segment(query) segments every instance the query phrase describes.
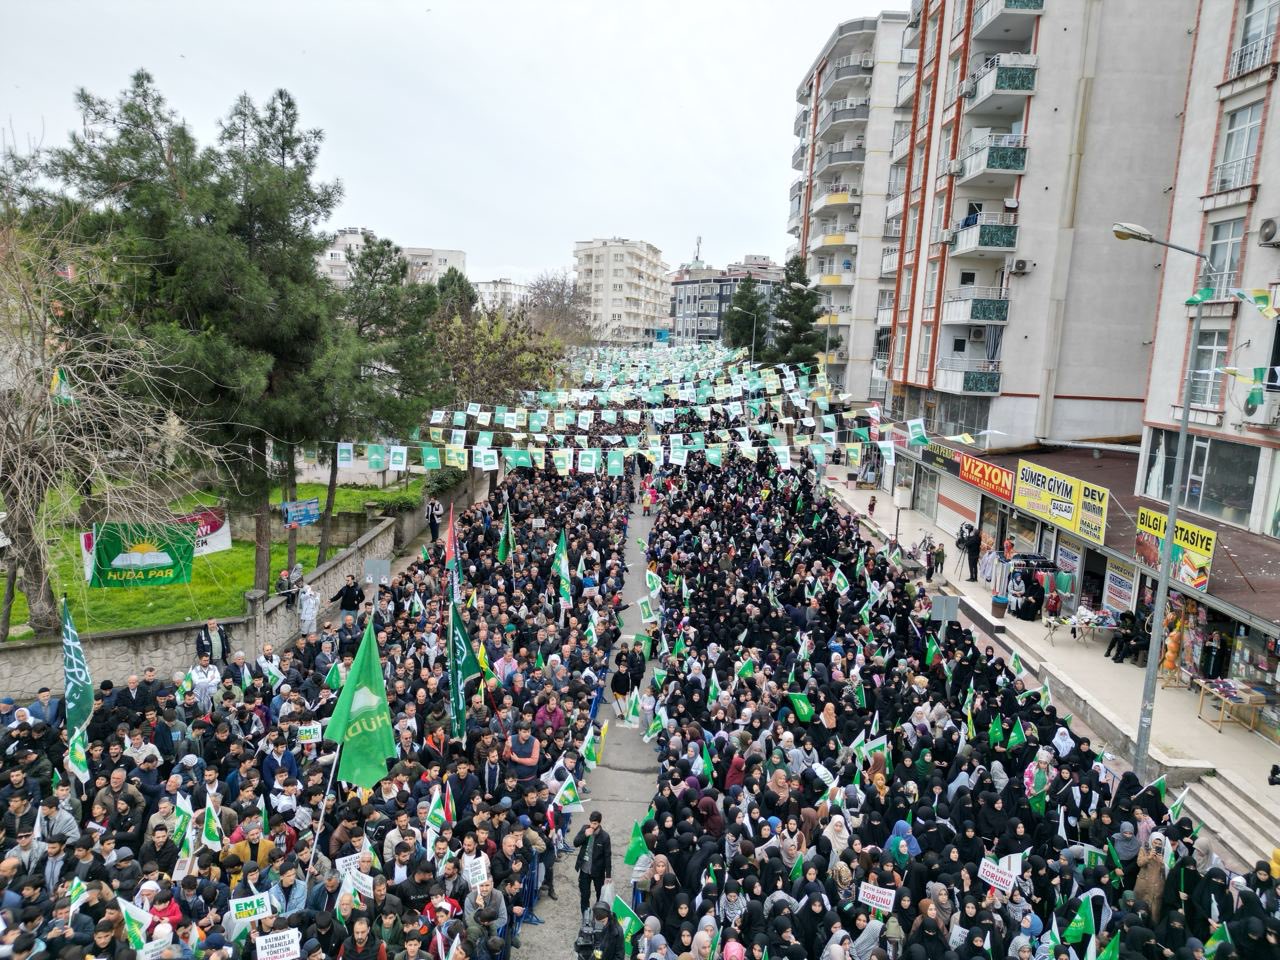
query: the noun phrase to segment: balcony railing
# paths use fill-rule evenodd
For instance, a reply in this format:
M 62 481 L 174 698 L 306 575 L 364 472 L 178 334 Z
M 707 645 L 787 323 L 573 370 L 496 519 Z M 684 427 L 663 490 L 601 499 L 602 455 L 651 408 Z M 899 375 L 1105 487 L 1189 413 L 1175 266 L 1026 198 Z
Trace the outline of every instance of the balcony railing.
M 999 287 L 969 285 L 945 290 L 943 300 L 943 323 L 996 322 L 1006 322 L 1008 318 L 1009 295 L 1007 290 Z
M 1228 73 L 1228 78 L 1233 79 L 1257 69 L 1270 63 L 1272 59 L 1273 35 L 1269 34 L 1239 47 L 1232 52 Z
M 993 225 L 1008 226 L 1017 224 L 1017 213 L 1011 213 L 993 214 L 983 213 L 969 215 L 962 219 L 954 221 L 951 226 L 952 231 L 958 231 L 976 225 Z
M 894 273 L 897 269 L 899 252 L 897 245 L 886 249 L 882 252 L 881 269 L 881 276 Z
M 992 17 L 1004 10 L 1041 11 L 1044 6 L 1044 0 L 986 0 L 973 10 L 971 32 L 976 33 L 981 30 Z
M 1214 291 L 1213 299 L 1227 299 L 1230 295 L 1230 290 L 1237 285 L 1237 270 L 1230 270 L 1226 271 L 1208 272 L 1201 276 L 1201 286 L 1207 286 Z
M 1002 365 L 1001 360 L 980 360 L 951 356 L 942 356 L 937 359 L 935 385 L 940 390 L 951 392 L 991 394 L 1000 392 Z
M 1213 171 L 1211 186 L 1211 192 L 1220 192 L 1242 188 L 1254 182 L 1255 156 L 1250 156 L 1217 164 Z

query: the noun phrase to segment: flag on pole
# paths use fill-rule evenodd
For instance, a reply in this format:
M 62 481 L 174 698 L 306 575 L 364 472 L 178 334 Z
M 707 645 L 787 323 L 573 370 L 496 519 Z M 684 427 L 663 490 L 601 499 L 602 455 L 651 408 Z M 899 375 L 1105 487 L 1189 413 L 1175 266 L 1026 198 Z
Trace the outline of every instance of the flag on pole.
M 512 527 L 510 505 L 505 510 L 503 529 L 497 551 L 497 558 L 499 563 L 505 563 L 513 551 L 515 546 Z
M 62 605 L 62 630 L 65 697 L 66 727 L 70 734 L 66 768 L 84 783 L 90 778 L 87 760 L 87 727 L 92 713 L 93 695 L 91 677 L 80 639 L 71 617 L 68 604 L 64 597 Z
M 574 778 L 570 773 L 553 796 L 552 803 L 569 812 L 578 812 L 584 809 L 582 801 Z
M 802 723 L 808 723 L 813 717 L 815 712 L 813 707 L 807 696 L 803 693 L 789 693 L 787 696 L 796 714 L 798 720 Z
M 326 737 L 340 744 L 337 774 L 339 780 L 370 789 L 387 776 L 386 760 L 396 756 L 396 747 L 377 643 L 371 616 L 366 623 L 364 635 L 326 729 Z
M 650 852 L 645 841 L 640 821 L 635 821 L 633 827 L 629 843 L 624 856 L 624 863 L 629 866 L 634 866 L 642 856 Z
M 998 713 L 992 720 L 988 732 L 988 736 L 989 744 L 994 746 L 1003 743 L 1005 739 L 1002 724 L 1002 718 Z
M 562 528 L 559 539 L 553 571 L 559 578 L 559 595 L 562 605 L 569 606 L 571 602 L 571 588 L 570 571 L 567 548 L 567 536 Z
M 210 799 L 206 801 L 205 812 L 201 835 L 201 842 L 204 847 L 215 850 L 222 850 L 222 837 L 217 814 L 214 810 Z
M 174 836 L 179 848 L 179 859 L 190 856 L 194 851 L 194 812 L 189 801 L 180 791 L 175 797 L 175 821 Z
M 1177 797 L 1169 807 L 1168 811 L 1169 815 L 1169 820 L 1171 824 L 1176 823 L 1181 817 L 1185 799 L 1189 790 L 1188 785 Z
M 833 579 L 833 583 L 840 594 L 847 594 L 850 588 L 850 583 L 847 577 L 839 567 L 836 567 L 835 573 Z
M 1062 934 L 1062 940 L 1066 943 L 1077 943 L 1087 935 L 1091 936 L 1097 931 L 1093 914 L 1093 897 L 1083 897 L 1076 915 Z
M 1167 792 L 1167 787 L 1166 776 L 1162 775 L 1154 781 L 1148 784 L 1139 791 L 1140 794 L 1149 789 L 1154 789 L 1158 791 L 1160 797 L 1161 803 L 1164 803 Z
M 941 651 L 934 635 L 930 634 L 927 638 L 925 656 L 925 666 L 929 668 L 940 655 Z
M 273 690 L 284 682 L 284 676 L 274 664 L 269 660 L 263 660 L 263 675 Z
M 1212 933 L 1204 945 L 1204 953 L 1206 957 L 1212 959 L 1216 953 L 1219 945 L 1233 942 L 1231 938 L 1227 923 L 1224 919 Z
M 147 912 L 136 906 L 125 897 L 120 897 L 115 900 L 122 912 L 125 932 L 128 942 L 133 949 L 140 951 L 146 945 L 148 932 L 153 922 L 153 917 Z
M 456 740 L 465 737 L 467 700 L 466 695 L 466 684 L 481 675 L 482 671 L 471 645 L 470 637 L 457 604 L 451 603 L 448 662 L 451 733 Z
M 330 689 L 335 691 L 341 689 L 342 683 L 342 678 L 339 660 L 335 660 L 331 666 L 324 679 L 324 683 Z
M 615 894 L 612 905 L 612 914 L 619 922 L 622 928 L 626 944 L 629 948 L 631 938 L 643 928 L 643 922 L 632 908 L 619 896 Z
M 1011 750 L 1025 743 L 1027 739 L 1025 733 L 1020 717 L 1017 717 L 1013 728 L 1009 735 L 1006 745 L 1006 750 Z
M 789 874 L 789 879 L 793 882 L 800 880 L 803 876 L 804 870 L 803 857 L 798 854 Z
M 454 518 L 454 507 L 451 502 L 448 525 L 445 538 L 445 557 L 446 579 L 451 586 L 453 602 L 460 602 L 462 598 L 461 570 L 457 547 Z
M 433 793 L 425 818 L 426 822 L 438 830 L 442 830 L 444 826 L 451 822 L 452 804 L 447 785 L 442 784 Z

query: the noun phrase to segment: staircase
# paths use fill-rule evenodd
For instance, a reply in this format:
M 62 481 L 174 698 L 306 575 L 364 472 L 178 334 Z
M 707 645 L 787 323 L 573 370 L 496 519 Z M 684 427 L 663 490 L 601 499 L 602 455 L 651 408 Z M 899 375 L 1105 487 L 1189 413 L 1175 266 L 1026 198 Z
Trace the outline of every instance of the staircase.
M 1202 777 L 1191 784 L 1184 805 L 1184 813 L 1220 839 L 1219 854 L 1229 867 L 1241 872 L 1250 871 L 1258 860 L 1270 861 L 1272 850 L 1280 846 L 1280 805 L 1255 796 L 1251 788 L 1229 774 L 1220 772 L 1215 775 Z M 1177 794 L 1171 790 L 1169 801 Z

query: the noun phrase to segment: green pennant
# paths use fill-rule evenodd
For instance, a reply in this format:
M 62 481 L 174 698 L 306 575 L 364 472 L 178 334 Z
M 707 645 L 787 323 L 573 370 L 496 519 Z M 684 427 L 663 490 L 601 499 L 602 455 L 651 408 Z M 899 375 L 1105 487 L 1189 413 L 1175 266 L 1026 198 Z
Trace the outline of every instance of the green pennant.
M 1009 735 L 1006 745 L 1006 749 L 1011 750 L 1025 743 L 1027 739 L 1025 733 L 1020 716 L 1015 721 L 1014 727 Z

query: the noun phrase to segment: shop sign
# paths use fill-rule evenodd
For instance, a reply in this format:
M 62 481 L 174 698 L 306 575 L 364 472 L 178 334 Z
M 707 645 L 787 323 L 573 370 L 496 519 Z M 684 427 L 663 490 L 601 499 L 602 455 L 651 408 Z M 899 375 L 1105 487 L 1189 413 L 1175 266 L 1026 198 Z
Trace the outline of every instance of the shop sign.
M 952 476 L 960 477 L 962 454 L 945 446 L 933 442 L 929 442 L 916 448 L 921 461 Z
M 961 454 L 959 478 L 967 483 L 980 489 L 994 497 L 1009 502 L 1013 500 L 1014 477 L 1013 472 L 997 465 L 966 454 Z
M 1016 507 L 1041 520 L 1070 531 L 1095 544 L 1101 545 L 1105 540 L 1106 517 L 1110 494 L 1108 489 L 1044 467 L 1026 460 L 1019 460 L 1013 502 Z
M 1172 554 L 1172 577 L 1174 581 L 1200 591 L 1207 589 L 1216 543 L 1216 532 L 1179 519 L 1175 526 Z M 1168 517 L 1163 513 L 1141 506 L 1138 511 L 1135 541 L 1135 554 L 1140 563 L 1153 569 L 1159 569 Z
M 1102 601 L 1103 607 L 1117 613 L 1132 610 L 1136 577 L 1136 568 L 1131 564 L 1108 557 Z

